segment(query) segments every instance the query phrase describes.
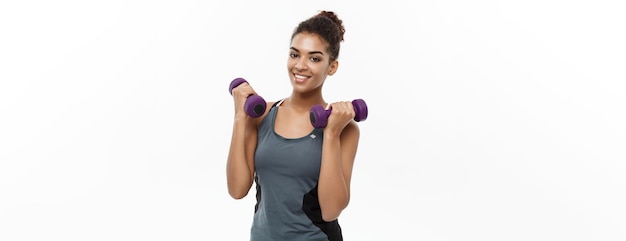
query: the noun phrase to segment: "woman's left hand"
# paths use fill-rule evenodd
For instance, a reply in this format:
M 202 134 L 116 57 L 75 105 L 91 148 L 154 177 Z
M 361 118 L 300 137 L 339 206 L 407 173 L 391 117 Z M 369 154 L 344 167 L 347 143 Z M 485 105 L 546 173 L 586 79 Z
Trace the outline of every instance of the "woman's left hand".
M 337 102 L 329 104 L 326 108 L 331 110 L 325 130 L 335 134 L 339 135 L 342 131 L 355 117 L 355 113 L 353 105 L 351 101 L 340 101 L 342 102 Z

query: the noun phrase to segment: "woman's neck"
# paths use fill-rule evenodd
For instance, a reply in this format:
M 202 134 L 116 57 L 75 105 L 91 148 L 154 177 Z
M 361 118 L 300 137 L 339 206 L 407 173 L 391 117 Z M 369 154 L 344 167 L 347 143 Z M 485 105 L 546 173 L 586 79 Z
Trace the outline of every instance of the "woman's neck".
M 285 105 L 285 103 L 291 108 L 297 111 L 308 112 L 312 106 L 320 104 L 327 105 L 320 93 L 312 95 L 308 95 L 300 93 L 293 93 L 280 105 Z

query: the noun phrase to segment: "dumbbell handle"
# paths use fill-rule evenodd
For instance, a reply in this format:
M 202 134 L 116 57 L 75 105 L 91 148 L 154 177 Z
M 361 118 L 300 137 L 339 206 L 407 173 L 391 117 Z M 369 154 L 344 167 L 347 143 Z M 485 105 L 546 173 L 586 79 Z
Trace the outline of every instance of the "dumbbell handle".
M 251 117 L 256 118 L 262 116 L 266 109 L 266 102 L 261 96 L 257 95 L 248 96 L 244 105 L 244 111 Z M 247 82 L 244 78 L 236 78 L 230 82 L 229 91 L 232 96 L 232 90 L 241 84 Z
M 322 128 L 326 127 L 328 119 L 331 113 L 331 109 L 326 110 L 322 105 L 316 105 L 310 108 L 310 118 L 312 125 L 316 128 Z M 351 102 L 355 112 L 354 120 L 358 122 L 363 121 L 367 119 L 368 113 L 368 109 L 366 104 L 363 99 L 356 99 Z

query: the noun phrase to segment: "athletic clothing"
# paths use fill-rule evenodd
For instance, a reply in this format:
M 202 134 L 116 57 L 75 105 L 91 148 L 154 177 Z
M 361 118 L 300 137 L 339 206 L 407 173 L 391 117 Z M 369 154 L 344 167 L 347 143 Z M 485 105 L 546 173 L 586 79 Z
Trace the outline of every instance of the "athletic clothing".
M 270 109 L 258 129 L 258 139 L 255 160 L 256 203 L 251 232 L 251 241 L 339 241 L 343 240 L 340 226 L 337 220 L 330 222 L 326 222 L 322 220 L 317 193 L 317 187 L 320 171 L 323 135 L 323 129 L 317 128 L 307 135 L 299 138 L 285 138 L 276 133 L 274 128 L 279 102 L 276 102 Z

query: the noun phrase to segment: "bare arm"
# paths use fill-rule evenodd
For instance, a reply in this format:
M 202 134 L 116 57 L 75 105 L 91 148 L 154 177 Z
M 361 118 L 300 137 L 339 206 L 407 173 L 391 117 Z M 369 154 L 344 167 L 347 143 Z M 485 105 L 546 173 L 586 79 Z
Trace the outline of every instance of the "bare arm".
M 322 161 L 318 186 L 318 197 L 322 214 L 323 221 L 332 221 L 338 218 L 341 212 L 347 207 L 350 200 L 350 185 L 353 166 L 357 150 L 360 133 L 358 126 L 354 121 L 351 121 L 344 127 L 340 125 L 335 127 L 330 124 L 331 119 L 329 117 L 329 124 L 324 131 L 324 141 L 322 149 Z M 354 112 L 346 114 L 343 119 L 351 120 L 354 116 Z M 349 109 L 352 110 L 351 104 Z
M 255 170 L 254 165 L 254 154 L 256 149 L 258 130 L 257 132 L 258 123 L 265 115 L 256 119 L 248 116 L 243 109 L 247 97 L 256 92 L 246 83 L 242 83 L 241 85 L 233 89 L 232 92 L 235 104 L 235 115 L 231 140 L 227 161 L 226 170 L 228 191 L 231 197 L 235 199 L 241 199 L 247 195 L 253 183 Z
M 229 194 L 235 199 L 241 199 L 247 195 L 253 183 L 254 167 L 254 153 L 256 142 L 257 130 L 253 120 L 246 116 L 238 115 L 235 118 L 231 140 L 230 148 L 227 161 L 227 182 Z

